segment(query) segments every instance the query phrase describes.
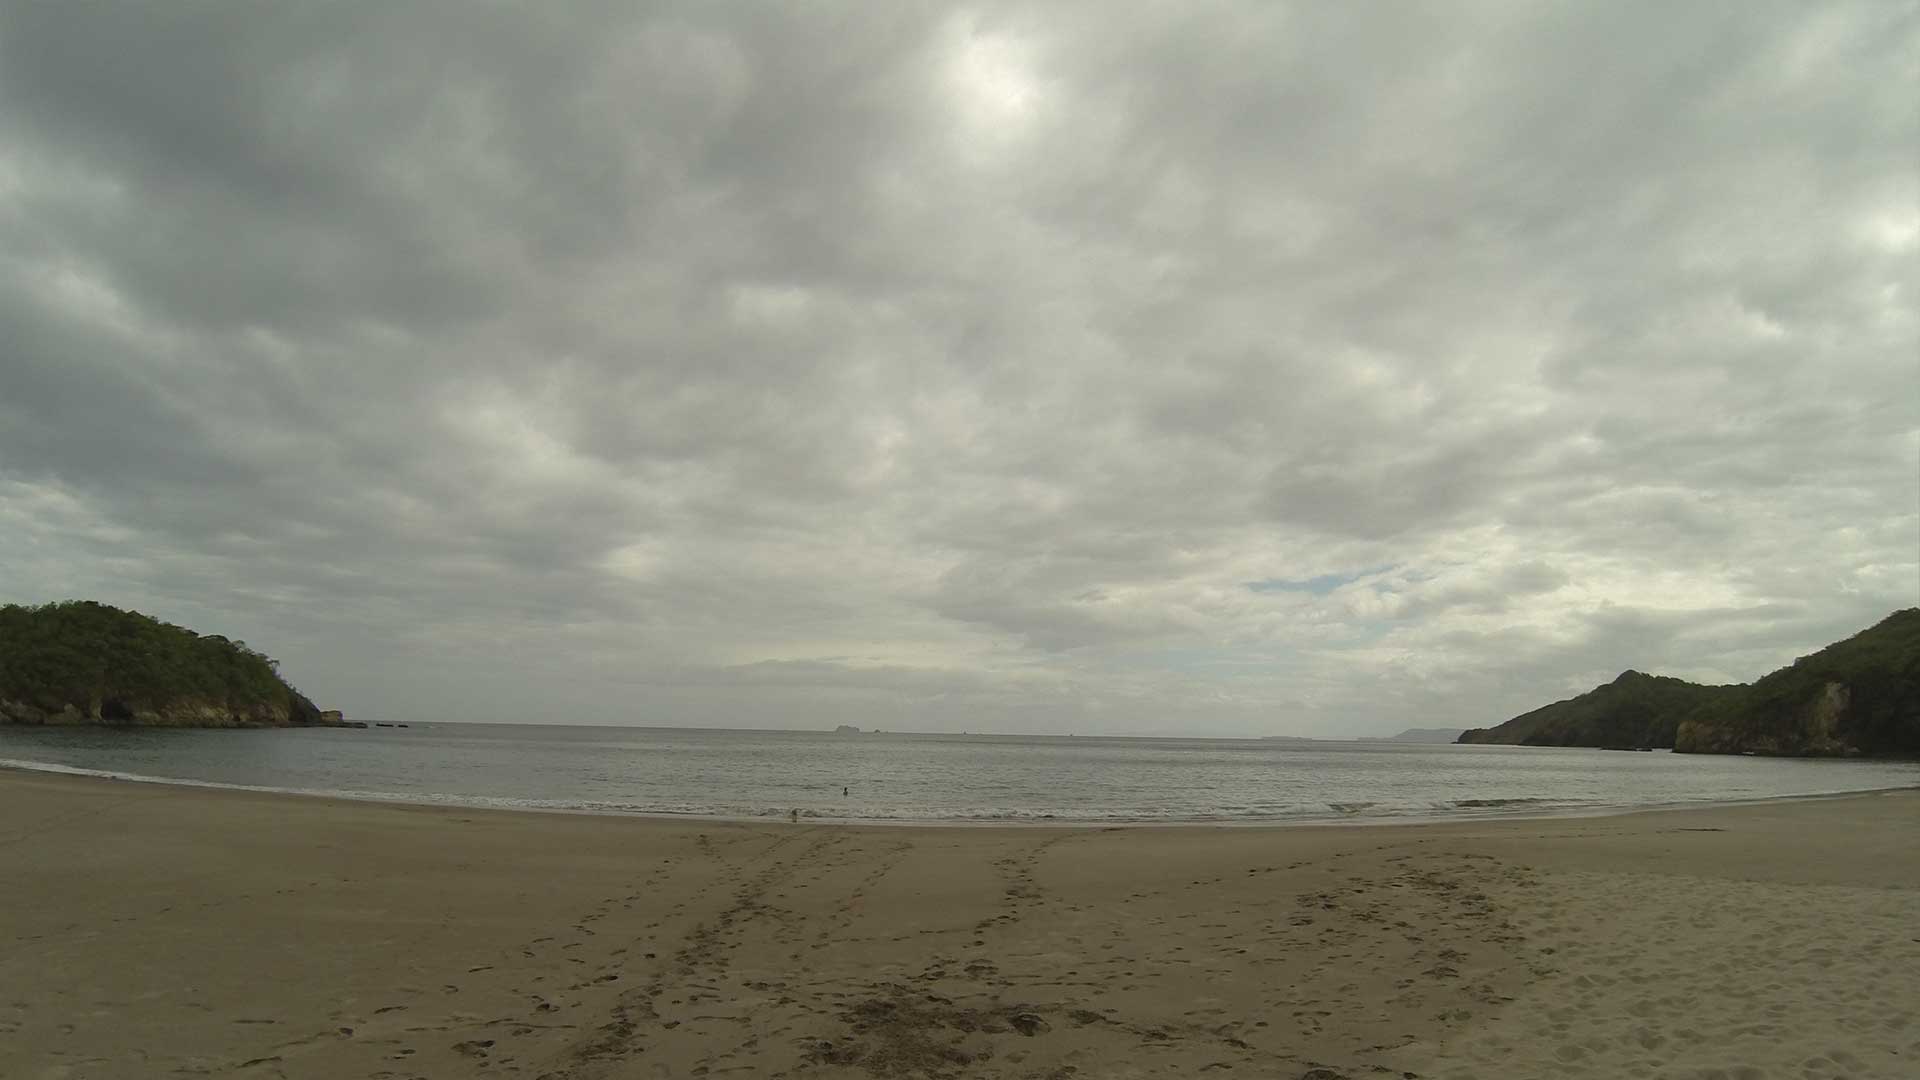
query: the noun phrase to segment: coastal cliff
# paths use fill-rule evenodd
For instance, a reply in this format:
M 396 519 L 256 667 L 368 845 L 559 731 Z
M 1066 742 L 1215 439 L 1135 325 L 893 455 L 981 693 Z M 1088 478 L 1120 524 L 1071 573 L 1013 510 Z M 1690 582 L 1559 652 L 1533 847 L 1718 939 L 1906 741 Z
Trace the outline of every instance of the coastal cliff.
M 1820 650 L 1739 689 L 1738 693 L 1692 712 L 1679 724 L 1675 745 L 1678 752 L 1813 756 L 1920 756 L 1920 609 L 1905 609 L 1857 635 Z
M 9 604 L 0 608 L 0 723 L 26 724 L 260 728 L 306 726 L 358 726 L 335 713 L 325 713 L 278 676 L 275 661 L 225 637 L 201 635 L 136 612 L 85 600 L 32 607 Z
M 1491 728 L 1469 730 L 1459 737 L 1461 743 L 1623 747 L 1671 747 L 1678 752 L 1810 756 L 1920 756 L 1920 609 L 1904 609 L 1864 631 L 1746 685 L 1709 686 L 1631 671 L 1586 694 L 1537 709 Z

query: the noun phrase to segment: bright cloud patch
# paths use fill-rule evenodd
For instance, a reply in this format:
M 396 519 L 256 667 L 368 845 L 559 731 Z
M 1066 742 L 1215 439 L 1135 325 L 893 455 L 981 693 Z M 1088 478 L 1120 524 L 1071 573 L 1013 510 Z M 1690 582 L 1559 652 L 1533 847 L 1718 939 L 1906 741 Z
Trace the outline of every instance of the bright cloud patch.
M 1383 9 L 1365 5 L 504 7 L 451 3 L 272 6 L 8 4 L 0 60 L 0 600 L 94 597 L 256 642 L 315 698 L 379 717 L 994 730 L 1342 734 L 1493 721 L 1633 668 L 1743 680 L 1920 600 L 1920 302 L 1912 147 L 1920 144 L 1920 20 L 1882 5 Z

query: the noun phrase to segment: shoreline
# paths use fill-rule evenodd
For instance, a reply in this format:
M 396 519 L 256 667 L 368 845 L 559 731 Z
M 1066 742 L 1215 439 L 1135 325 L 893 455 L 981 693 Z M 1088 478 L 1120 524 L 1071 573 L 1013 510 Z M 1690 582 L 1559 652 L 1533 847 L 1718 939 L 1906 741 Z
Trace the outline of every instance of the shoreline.
M 318 1080 L 493 1075 L 528 1080 L 613 1080 L 625 1076 L 894 1080 L 991 1076 L 1014 1078 L 1405 1075 L 1450 1080 L 1560 1075 L 1905 1078 L 1920 1059 L 1920 946 L 1911 923 L 1920 895 L 1920 791 L 1904 790 L 1576 818 L 1387 822 L 1366 827 L 966 828 L 717 822 L 377 803 L 3 770 L 0 793 L 0 987 L 0 1074 L 116 1080 L 180 1074 Z
M 1601 819 L 1643 813 L 1749 806 L 1920 791 L 1920 784 L 1766 796 L 1749 799 L 1711 799 L 1630 804 L 1542 807 L 1517 799 L 1513 807 L 1460 808 L 1429 813 L 1390 815 L 1339 814 L 1266 817 L 1157 819 L 1127 818 L 1087 819 L 1057 818 L 883 818 L 833 817 L 802 812 L 799 825 L 858 828 L 1072 830 L 1365 828 L 1418 825 Z M 575 805 L 535 805 L 485 800 L 489 797 L 448 794 L 438 798 L 410 794 L 286 788 L 155 776 L 15 759 L 0 759 L 0 776 L 10 773 L 69 777 L 74 779 L 363 804 L 496 813 L 512 813 L 740 825 L 794 825 L 782 811 L 758 816 L 599 808 Z

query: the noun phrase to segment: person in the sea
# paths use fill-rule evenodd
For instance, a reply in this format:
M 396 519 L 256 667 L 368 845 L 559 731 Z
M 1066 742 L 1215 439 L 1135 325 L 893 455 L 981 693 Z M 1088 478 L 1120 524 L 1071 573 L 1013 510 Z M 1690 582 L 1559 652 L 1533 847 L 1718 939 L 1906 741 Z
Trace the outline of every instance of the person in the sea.
M 848 796 L 849 792 L 849 788 L 843 786 L 843 797 Z
M 796 824 L 798 823 L 800 815 L 800 810 L 796 808 L 791 810 L 790 815 L 791 821 Z

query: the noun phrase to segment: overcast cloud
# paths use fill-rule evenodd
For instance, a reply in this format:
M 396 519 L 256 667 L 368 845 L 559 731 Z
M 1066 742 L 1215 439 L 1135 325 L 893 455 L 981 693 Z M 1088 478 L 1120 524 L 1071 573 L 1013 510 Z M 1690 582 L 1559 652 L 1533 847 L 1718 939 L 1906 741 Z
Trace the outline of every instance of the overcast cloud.
M 318 701 L 364 718 L 1220 734 L 1386 734 L 1411 725 L 1484 725 L 1634 669 L 1741 682 L 1920 600 L 1920 9 L 1911 3 L 927 4 L 19 3 L 0 5 L 0 600 L 99 599 L 250 641 Z

